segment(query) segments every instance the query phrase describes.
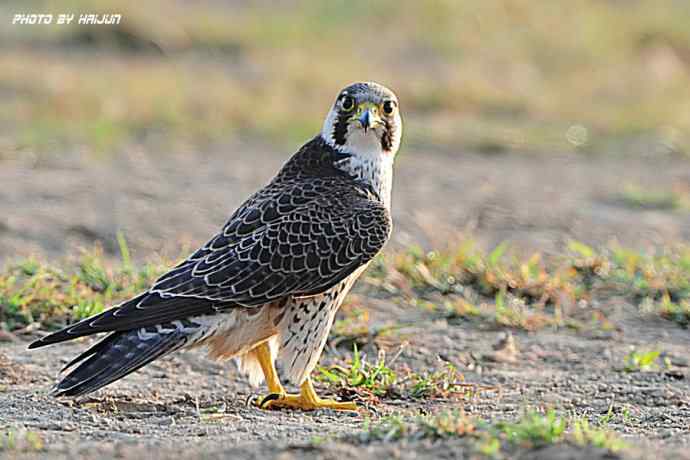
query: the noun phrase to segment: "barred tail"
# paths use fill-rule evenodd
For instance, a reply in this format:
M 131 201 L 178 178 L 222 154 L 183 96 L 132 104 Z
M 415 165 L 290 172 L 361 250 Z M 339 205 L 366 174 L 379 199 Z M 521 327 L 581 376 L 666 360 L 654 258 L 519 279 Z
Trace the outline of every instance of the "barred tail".
M 184 346 L 190 335 L 179 329 L 165 330 L 159 329 L 155 332 L 150 332 L 145 329 L 138 329 L 112 333 L 67 364 L 63 371 L 79 362 L 78 366 L 74 369 L 52 388 L 51 393 L 55 397 L 66 396 L 81 396 L 95 391 L 133 372 L 152 361 Z

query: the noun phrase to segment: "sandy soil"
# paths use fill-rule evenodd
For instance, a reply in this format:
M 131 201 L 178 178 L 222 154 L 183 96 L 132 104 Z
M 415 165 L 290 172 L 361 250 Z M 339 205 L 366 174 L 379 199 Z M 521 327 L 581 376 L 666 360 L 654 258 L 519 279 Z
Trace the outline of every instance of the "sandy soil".
M 392 244 L 416 244 L 442 246 L 448 237 L 464 231 L 488 247 L 507 239 L 524 250 L 562 251 L 564 242 L 571 238 L 598 245 L 617 238 L 622 244 L 640 247 L 690 239 L 690 212 L 659 209 L 638 209 L 626 206 L 620 195 L 628 184 L 644 190 L 690 190 L 690 171 L 686 159 L 670 156 L 615 155 L 599 156 L 571 155 L 536 156 L 513 154 L 487 156 L 470 152 L 449 153 L 404 149 L 398 158 L 394 191 L 394 217 L 396 225 Z M 110 252 L 117 253 L 116 232 L 122 230 L 131 244 L 134 257 L 142 260 L 156 250 L 179 256 L 181 240 L 195 246 L 208 239 L 243 200 L 269 180 L 291 153 L 266 146 L 237 144 L 201 152 L 153 153 L 132 149 L 118 156 L 96 162 L 73 155 L 35 160 L 2 161 L 0 170 L 0 260 L 35 253 L 61 258 L 74 251 L 75 243 L 88 246 L 100 240 Z
M 87 344 L 83 341 L 29 352 L 25 343 L 0 343 L 0 427 L 40 432 L 52 458 L 192 458 L 204 453 L 204 458 L 352 458 L 354 448 L 360 458 L 463 458 L 471 455 L 466 439 L 440 442 L 409 441 L 361 446 L 345 441 L 343 436 L 360 430 L 365 417 L 378 417 L 364 410 L 360 414 L 263 412 L 246 406 L 245 401 L 254 391 L 225 363 L 212 363 L 196 350 L 166 358 L 84 400 L 73 402 L 54 401 L 45 394 L 61 365 Z M 498 387 L 461 404 L 467 413 L 489 420 L 517 417 L 524 408 L 550 406 L 595 420 L 613 405 L 617 413 L 609 427 L 623 434 L 634 448 L 621 455 L 631 458 L 690 458 L 690 372 L 688 357 L 688 332 L 669 322 L 644 316 L 619 298 L 601 299 L 616 327 L 615 332 L 590 334 L 545 330 L 536 333 L 514 332 L 520 352 L 516 362 L 494 362 L 489 357 L 502 332 L 474 323 L 448 323 L 382 300 L 361 298 L 372 312 L 373 324 L 391 322 L 413 324 L 400 332 L 409 342 L 400 359 L 418 371 L 438 366 L 438 356 L 455 364 L 470 382 Z M 627 183 L 649 188 L 690 187 L 688 162 L 671 157 L 611 156 L 604 157 L 504 155 L 454 154 L 407 150 L 399 159 L 394 200 L 396 227 L 393 245 L 441 245 L 459 231 L 475 235 L 485 247 L 507 239 L 523 250 L 560 251 L 569 237 L 595 244 L 616 240 L 638 248 L 690 239 L 690 213 L 679 211 L 628 208 L 618 195 Z M 285 158 L 262 146 L 234 145 L 197 155 L 178 153 L 153 155 L 132 151 L 116 159 L 95 161 L 72 157 L 34 162 L 6 160 L 0 166 L 0 259 L 35 253 L 52 258 L 63 257 L 79 246 L 102 240 L 106 250 L 116 255 L 115 231 L 124 230 L 136 259 L 157 251 L 179 254 L 181 240 L 197 245 L 213 233 L 237 204 L 271 176 Z M 660 348 L 674 364 L 676 373 L 625 373 L 619 369 L 631 346 Z M 606 458 L 600 450 L 562 447 L 514 452 L 524 458 Z M 459 404 L 448 401 L 388 401 L 377 408 L 378 415 L 401 411 L 412 414 Z M 333 360 L 338 350 L 331 350 L 323 360 Z M 330 439 L 315 445 L 314 437 Z M 18 452 L 5 452 L 12 459 Z

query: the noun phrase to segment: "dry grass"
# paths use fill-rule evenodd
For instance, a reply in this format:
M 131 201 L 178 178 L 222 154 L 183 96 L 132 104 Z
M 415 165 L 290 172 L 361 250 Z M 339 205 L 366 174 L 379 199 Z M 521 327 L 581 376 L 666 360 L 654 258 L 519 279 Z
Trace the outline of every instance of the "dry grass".
M 612 328 L 605 311 L 596 306 L 597 301 L 615 295 L 625 297 L 643 311 L 657 314 L 686 328 L 690 320 L 687 307 L 690 300 L 690 249 L 686 246 L 659 249 L 652 254 L 613 245 L 599 251 L 573 240 L 563 255 L 546 261 L 539 252 L 523 259 L 512 255 L 504 243 L 487 254 L 481 253 L 470 240 L 445 250 L 427 252 L 414 248 L 391 255 L 368 272 L 366 279 L 368 284 L 399 302 L 443 316 L 450 320 L 487 321 L 497 326 L 532 330 L 544 327 L 570 327 L 578 329 L 586 327 Z
M 37 329 L 53 329 L 98 313 L 109 307 L 142 291 L 161 274 L 168 263 L 156 262 L 134 269 L 126 258 L 123 263 L 115 264 L 105 262 L 101 249 L 97 248 L 91 251 L 83 251 L 80 257 L 60 267 L 33 259 L 22 260 L 8 266 L 0 275 L 0 330 L 6 330 L 18 333 L 30 333 Z
M 416 248 L 397 252 L 378 259 L 366 274 L 358 294 L 385 298 L 412 308 L 421 308 L 433 315 L 445 317 L 449 321 L 475 321 L 479 325 L 533 330 L 545 327 L 598 328 L 609 329 L 614 326 L 606 319 L 607 311 L 595 306 L 596 300 L 616 295 L 626 297 L 644 312 L 662 317 L 686 328 L 690 322 L 690 248 L 683 246 L 660 249 L 653 254 L 612 246 L 599 251 L 573 240 L 563 256 L 546 262 L 539 253 L 522 260 L 512 255 L 505 244 L 484 255 L 469 241 L 448 249 L 426 253 Z M 55 265 L 32 259 L 19 260 L 0 271 L 0 330 L 30 332 L 38 328 L 54 328 L 94 314 L 139 292 L 173 264 L 169 261 L 159 260 L 137 268 L 131 264 L 124 239 L 120 237 L 121 262 L 106 261 L 100 250 L 84 251 L 78 259 Z M 370 342 L 394 342 L 395 326 L 371 329 L 366 309 L 359 305 L 355 302 L 335 324 L 331 342 L 333 346 L 365 345 Z
M 592 426 L 586 419 L 566 418 L 549 409 L 546 413 L 526 412 L 516 421 L 501 421 L 490 423 L 472 418 L 460 411 L 447 411 L 432 415 L 413 418 L 397 415 L 384 418 L 376 423 L 369 423 L 356 439 L 360 443 L 389 442 L 405 438 L 414 440 L 431 439 L 466 438 L 472 450 L 491 458 L 512 458 L 516 448 L 535 449 L 550 445 L 567 443 L 581 447 L 590 446 L 607 450 L 613 453 L 625 448 L 626 444 L 615 434 L 600 426 Z
M 353 80 L 374 79 L 390 85 L 400 94 L 406 119 L 406 142 L 417 147 L 445 150 L 477 149 L 489 152 L 509 150 L 544 152 L 570 150 L 599 151 L 658 150 L 687 152 L 690 147 L 690 9 L 672 0 L 647 0 L 628 3 L 587 0 L 576 4 L 563 0 L 541 5 L 521 0 L 501 1 L 382 2 L 302 0 L 297 7 L 262 4 L 229 6 L 221 2 L 192 3 L 164 1 L 46 1 L 31 1 L 31 10 L 51 12 L 78 11 L 122 12 L 123 22 L 119 27 L 4 27 L 0 34 L 4 48 L 0 60 L 0 153 L 11 155 L 17 152 L 54 153 L 76 149 L 108 153 L 142 141 L 160 149 L 222 141 L 235 137 L 261 137 L 293 146 L 317 131 L 327 106 L 338 88 Z M 27 8 L 23 2 L 13 1 L 1 7 L 7 14 Z

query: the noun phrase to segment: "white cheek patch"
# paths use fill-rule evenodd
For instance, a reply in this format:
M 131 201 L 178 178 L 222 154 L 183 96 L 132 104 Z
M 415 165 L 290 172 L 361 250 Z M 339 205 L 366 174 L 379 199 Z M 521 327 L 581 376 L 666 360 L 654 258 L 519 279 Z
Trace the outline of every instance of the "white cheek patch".
M 338 116 L 337 110 L 333 107 L 329 112 L 324 122 L 321 135 L 328 145 L 337 149 L 341 150 L 340 146 L 337 146 L 335 142 L 335 128 Z

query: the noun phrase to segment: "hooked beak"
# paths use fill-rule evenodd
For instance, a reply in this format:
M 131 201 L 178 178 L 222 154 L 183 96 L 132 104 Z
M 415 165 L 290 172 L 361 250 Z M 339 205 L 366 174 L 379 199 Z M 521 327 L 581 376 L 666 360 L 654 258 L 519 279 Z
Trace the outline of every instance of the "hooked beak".
M 378 112 L 378 107 L 370 102 L 365 102 L 360 105 L 357 110 L 356 117 L 364 131 L 365 135 L 369 129 L 375 127 L 382 122 Z
M 361 125 L 364 130 L 365 134 L 366 134 L 371 125 L 370 120 L 371 120 L 371 116 L 370 109 L 368 109 L 364 111 L 364 112 L 359 118 Z

